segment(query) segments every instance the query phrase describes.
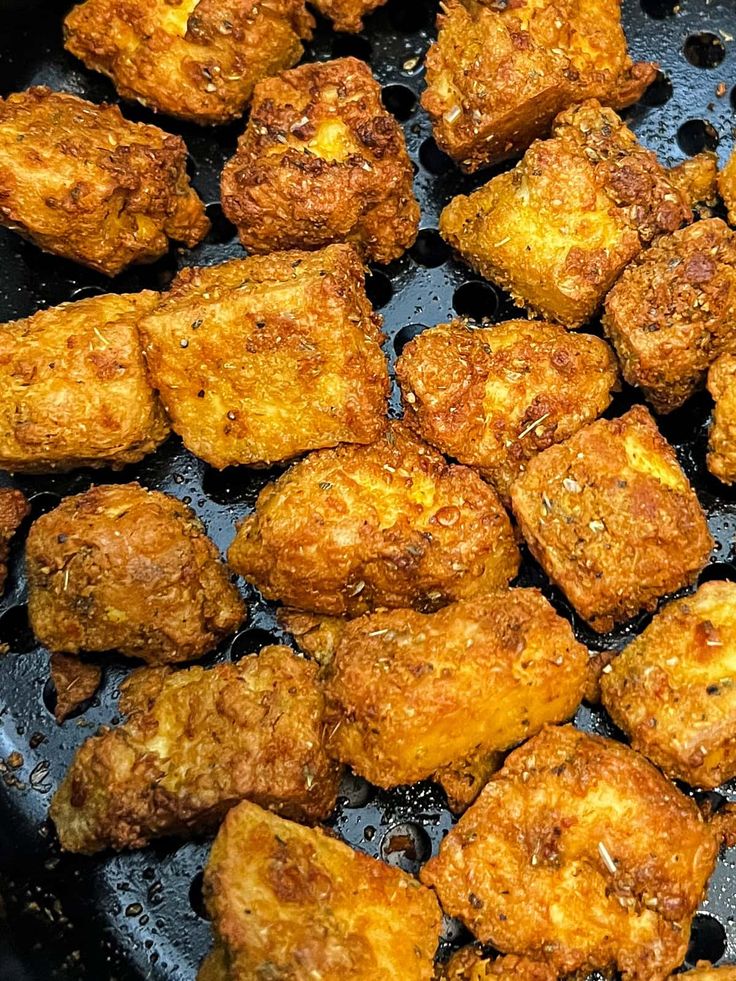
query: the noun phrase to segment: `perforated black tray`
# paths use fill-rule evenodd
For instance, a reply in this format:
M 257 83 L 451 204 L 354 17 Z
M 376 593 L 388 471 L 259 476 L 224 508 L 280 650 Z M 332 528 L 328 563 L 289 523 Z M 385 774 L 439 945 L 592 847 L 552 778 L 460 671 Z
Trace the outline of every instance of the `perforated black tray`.
M 49 801 L 76 747 L 102 723 L 115 722 L 118 685 L 131 665 L 122 661 L 107 662 L 100 695 L 60 728 L 55 725 L 47 653 L 36 645 L 27 625 L 22 550 L 25 526 L 14 547 L 7 593 L 0 602 L 0 641 L 11 649 L 0 661 L 0 898 L 0 977 L 5 981 L 46 981 L 50 978 L 191 981 L 211 939 L 199 892 L 209 842 L 164 841 L 137 853 L 91 859 L 61 856 L 46 817 Z M 384 88 L 385 102 L 405 126 L 423 213 L 420 238 L 412 252 L 388 267 L 375 269 L 368 286 L 385 319 L 390 359 L 417 331 L 460 314 L 501 321 L 513 312 L 507 298 L 454 261 L 435 230 L 440 210 L 454 194 L 481 184 L 490 174 L 464 179 L 433 144 L 427 119 L 417 106 L 422 83 L 421 61 L 432 35 L 437 3 L 419 0 L 390 0 L 358 38 L 334 34 L 322 24 L 307 57 L 320 59 L 351 54 L 367 59 Z M 736 115 L 736 8 L 732 0 L 624 0 L 625 24 L 635 57 L 660 61 L 664 73 L 642 102 L 626 114 L 642 140 L 670 164 L 707 146 L 719 149 L 723 162 L 732 148 Z M 207 241 L 191 252 L 174 252 L 153 266 L 127 272 L 112 283 L 73 264 L 45 255 L 0 229 L 0 320 L 10 320 L 60 302 L 101 292 L 164 288 L 182 265 L 215 263 L 242 253 L 217 203 L 219 171 L 234 149 L 242 124 L 207 131 L 156 116 L 129 103 L 124 114 L 182 134 L 189 146 L 192 180 L 208 205 L 214 228 Z M 34 518 L 94 482 L 139 480 L 191 503 L 223 551 L 264 483 L 275 474 L 239 469 L 218 473 L 191 456 L 172 438 L 155 456 L 120 473 L 81 471 L 70 475 L 15 480 L 31 499 Z M 352 845 L 415 873 L 453 823 L 440 790 L 428 783 L 386 794 L 354 778 L 345 782 L 334 822 L 336 830 Z M 41 83 L 97 101 L 116 101 L 113 87 L 62 51 L 61 22 L 69 3 L 32 0 L 0 0 L 0 95 Z M 736 497 L 709 476 L 704 466 L 706 432 L 711 406 L 704 394 L 662 423 L 704 505 L 717 545 L 704 578 L 736 578 Z M 736 852 L 722 857 L 695 927 L 688 960 L 736 961 L 736 899 L 733 874 Z M 273 639 L 289 642 L 276 626 L 272 609 L 246 588 L 251 614 L 245 630 L 203 663 L 239 656 Z M 592 649 L 621 647 L 649 618 L 603 638 L 589 634 L 527 556 L 519 582 L 540 584 Z M 603 712 L 582 707 L 575 721 L 586 730 L 619 736 Z M 445 948 L 465 939 L 459 927 L 446 922 Z M 637 397 L 624 390 L 611 411 L 617 415 Z M 715 803 L 736 799 L 736 784 L 712 796 Z

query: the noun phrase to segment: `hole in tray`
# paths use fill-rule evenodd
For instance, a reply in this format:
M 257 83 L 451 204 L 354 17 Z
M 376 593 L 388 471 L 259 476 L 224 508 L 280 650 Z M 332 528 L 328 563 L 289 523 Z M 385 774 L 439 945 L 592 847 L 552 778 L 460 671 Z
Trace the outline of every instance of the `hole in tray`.
M 70 293 L 69 298 L 72 301 L 77 301 L 102 295 L 106 292 L 104 288 L 100 286 L 91 284 L 76 288 Z
M 675 14 L 680 6 L 681 0 L 641 0 L 641 7 L 645 14 L 655 19 L 664 19 Z
M 6 644 L 10 653 L 23 654 L 31 652 L 39 645 L 29 624 L 27 606 L 17 606 L 9 609 L 0 617 L 0 644 Z
M 417 98 L 412 89 L 405 85 L 396 83 L 384 86 L 382 90 L 382 100 L 385 107 L 399 122 L 405 122 L 410 118 L 417 108 Z
M 427 833 L 422 826 L 414 822 L 405 822 L 394 826 L 387 831 L 381 843 L 380 850 L 381 858 L 390 865 L 400 868 L 407 872 L 415 874 L 428 859 L 431 854 L 431 841 Z
M 722 924 L 711 914 L 700 912 L 694 916 L 690 940 L 685 960 L 688 965 L 693 966 L 699 961 L 706 960 L 714 964 L 722 958 L 726 947 L 726 932 Z
M 372 46 L 370 41 L 366 38 L 359 35 L 337 34 L 332 44 L 332 58 L 354 57 L 367 62 L 371 59 L 372 53 Z
M 240 632 L 234 639 L 231 646 L 231 660 L 236 661 L 246 656 L 256 654 L 265 646 L 282 644 L 280 640 L 267 630 L 254 627 Z
M 647 106 L 654 107 L 661 106 L 667 103 L 673 94 L 673 86 L 669 77 L 659 69 L 655 79 L 650 85 L 641 98 L 641 103 Z
M 453 162 L 450 156 L 440 149 L 433 137 L 429 137 L 422 142 L 419 151 L 419 157 L 421 165 L 430 173 L 436 176 L 441 176 L 453 168 Z
M 432 5 L 420 3 L 408 3 L 404 0 L 389 0 L 388 11 L 392 26 L 402 33 L 415 33 L 426 27 L 430 26 L 432 18 L 431 9 Z
M 730 102 L 732 107 L 735 112 L 736 110 L 736 85 L 731 89 L 730 96 Z
M 61 502 L 61 495 L 50 491 L 43 491 L 33 495 L 30 499 L 31 517 L 33 521 L 57 507 Z
M 429 268 L 434 268 L 443 264 L 450 257 L 451 249 L 441 236 L 437 229 L 421 229 L 415 243 L 410 250 L 410 254 L 417 264 Z
M 343 808 L 355 809 L 364 807 L 368 802 L 371 796 L 371 786 L 362 778 L 357 776 L 348 771 L 343 777 L 340 784 L 338 796 L 338 805 Z
M 204 900 L 203 893 L 203 870 L 199 870 L 194 876 L 191 881 L 189 889 L 189 900 L 191 908 L 196 915 L 200 918 L 206 920 L 210 919 Z
M 380 309 L 388 304 L 393 295 L 393 287 L 389 276 L 383 272 L 377 269 L 370 269 L 366 279 L 366 292 L 371 303 L 375 309 Z
M 238 467 L 229 467 L 221 471 L 209 466 L 205 469 L 202 484 L 202 490 L 209 499 L 222 506 L 230 506 L 236 504 L 253 504 L 261 488 L 267 483 L 275 479 L 283 473 L 284 467 L 276 467 L 260 469 L 249 469 Z
M 687 38 L 683 47 L 683 53 L 688 62 L 696 67 L 703 68 L 714 68 L 721 64 L 726 54 L 726 49 L 721 39 L 714 33 L 705 31 L 691 35 Z
M 496 315 L 499 305 L 499 300 L 497 292 L 491 284 L 479 281 L 472 281 L 463 284 L 455 292 L 453 298 L 453 308 L 459 316 L 469 318 L 479 323 L 485 320 L 490 320 Z
M 693 156 L 705 150 L 715 150 L 719 143 L 719 135 L 714 126 L 708 121 L 700 119 L 692 119 L 682 124 L 679 128 L 677 134 L 677 141 L 680 148 L 686 155 Z
M 406 325 L 400 329 L 394 339 L 393 345 L 397 356 L 401 355 L 406 345 L 425 330 L 427 326 L 420 324 Z
M 225 216 L 220 202 L 211 202 L 206 205 L 206 213 L 211 223 L 211 228 L 206 238 L 206 242 L 210 244 L 223 244 L 229 242 L 237 236 L 237 229 Z
M 704 569 L 698 579 L 698 587 L 706 582 L 715 581 L 723 581 L 736 582 L 736 567 L 730 563 L 724 562 L 718 562 L 710 565 Z

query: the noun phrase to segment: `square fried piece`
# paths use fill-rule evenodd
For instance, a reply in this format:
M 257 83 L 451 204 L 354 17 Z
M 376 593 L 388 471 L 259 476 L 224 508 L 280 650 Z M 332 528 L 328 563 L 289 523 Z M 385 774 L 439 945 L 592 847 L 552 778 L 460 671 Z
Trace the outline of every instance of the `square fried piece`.
M 715 401 L 713 420 L 710 431 L 707 464 L 709 471 L 726 485 L 736 483 L 736 354 L 724 354 L 713 363 L 708 374 L 708 390 Z
M 218 833 L 205 870 L 204 893 L 223 967 L 222 981 L 263 978 L 319 979 L 323 981 L 430 981 L 434 975 L 434 959 L 442 916 L 435 896 L 408 874 L 356 851 L 323 830 L 300 827 L 247 802 L 232 810 Z
M 551 139 L 534 142 L 516 168 L 496 177 L 469 196 L 456 196 L 441 214 L 440 229 L 443 236 L 476 271 L 510 291 L 515 302 L 569 327 L 578 327 L 593 316 L 620 272 L 655 235 L 674 231 L 693 217 L 687 192 L 678 189 L 652 152 L 641 147 L 632 132 L 613 111 L 591 100 L 556 117 Z
M 349 241 L 368 259 L 384 264 L 399 257 L 417 238 L 420 211 L 413 193 L 413 172 L 401 128 L 381 102 L 381 89 L 365 63 L 353 57 L 322 63 L 310 63 L 261 82 L 255 90 L 249 121 L 234 157 L 226 164 L 222 177 L 222 203 L 225 214 L 237 226 L 242 243 L 249 252 L 263 253 L 290 248 L 318 248 L 332 242 Z
M 38 87 L 0 99 L 0 225 L 11 228 L 44 250 L 80 263 L 113 277 L 132 263 L 151 263 L 167 252 L 171 239 L 193 247 L 204 238 L 210 227 L 202 202 L 191 186 L 186 171 L 187 150 L 183 140 L 154 126 L 126 121 L 117 106 L 96 105 L 69 94 Z
M 500 956 L 493 959 L 475 946 L 463 948 L 453 955 L 441 970 L 438 981 L 485 981 L 490 978 L 494 981 L 557 981 L 557 973 L 550 965 L 515 955 Z
M 365 292 L 363 265 L 351 246 L 334 246 L 317 253 L 289 252 L 182 271 L 154 313 L 140 324 L 149 373 L 171 418 L 173 428 L 192 452 L 219 469 L 236 464 L 259 465 L 287 460 L 306 451 L 346 442 L 367 443 L 377 438 L 385 427 L 389 386 L 387 363 L 381 349 L 381 318 L 374 314 Z
M 649 63 L 632 63 L 621 24 L 620 0 L 516 0 L 512 3 L 490 3 L 485 0 L 445 0 L 438 18 L 439 37 L 427 54 L 427 88 L 421 101 L 431 116 L 436 142 L 469 173 L 524 151 L 535 138 L 545 135 L 556 114 L 570 105 L 592 98 L 618 109 L 636 102 L 656 76 L 656 66 Z
M 138 461 L 156 449 L 169 435 L 168 420 L 147 378 L 137 327 L 140 318 L 158 303 L 157 293 L 147 291 L 137 294 L 98 296 L 42 310 L 27 319 L 0 325 L 0 468 L 20 472 L 48 472 L 85 466 L 118 468 Z
M 7 565 L 11 540 L 21 523 L 30 511 L 28 503 L 22 492 L 13 488 L 1 487 L 0 492 L 0 596 L 3 591 L 7 575 Z
M 332 21 L 335 31 L 356 33 L 362 30 L 364 17 L 386 3 L 388 0 L 311 0 L 313 6 L 321 14 Z
M 217 124 L 240 118 L 248 104 L 257 81 L 298 62 L 303 52 L 303 40 L 311 39 L 314 22 L 303 0 L 86 0 L 73 8 L 64 21 L 65 47 L 87 66 L 110 77 L 120 95 L 156 110 L 201 124 Z
M 436 890 L 446 914 L 459 917 L 477 938 L 499 950 L 545 962 L 561 975 L 619 970 L 625 981 L 662 978 L 681 964 L 687 949 L 692 917 L 701 901 L 718 853 L 717 836 L 703 819 L 695 803 L 681 793 L 645 759 L 619 742 L 589 735 L 570 727 L 550 727 L 513 752 L 441 845 L 439 854 L 422 869 L 421 880 Z
M 618 419 L 596 421 L 562 444 L 548 449 L 529 463 L 527 471 L 511 488 L 513 508 L 528 546 L 554 584 L 563 590 L 578 613 L 600 633 L 644 610 L 654 610 L 660 597 L 692 583 L 706 563 L 713 544 L 702 509 L 669 444 L 661 436 L 648 410 L 638 405 Z

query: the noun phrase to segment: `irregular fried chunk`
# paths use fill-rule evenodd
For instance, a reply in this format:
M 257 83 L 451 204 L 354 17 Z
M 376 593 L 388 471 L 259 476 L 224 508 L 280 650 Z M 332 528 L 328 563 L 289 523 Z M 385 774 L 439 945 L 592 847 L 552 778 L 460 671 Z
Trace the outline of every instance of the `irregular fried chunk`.
M 512 954 L 492 959 L 476 947 L 466 947 L 454 954 L 442 970 L 438 981 L 485 981 L 485 979 L 498 979 L 498 981 L 556 981 L 558 974 L 550 965 Z
M 370 443 L 385 429 L 389 385 L 386 361 L 381 349 L 381 322 L 365 295 L 363 266 L 352 248 L 340 244 L 315 253 L 289 252 L 182 271 L 156 311 L 140 324 L 146 359 L 153 380 L 172 419 L 172 424 L 191 451 L 218 469 L 234 464 L 260 465 L 285 460 L 308 451 L 345 442 Z
M 444 210 L 439 224 L 443 236 L 476 271 L 510 291 L 516 303 L 570 327 L 578 327 L 594 314 L 624 267 L 658 234 L 674 231 L 693 217 L 686 195 L 679 191 L 653 153 L 639 145 L 634 135 L 614 112 L 591 100 L 560 115 L 555 122 L 552 139 L 534 143 L 514 170 L 501 174 L 468 197 L 456 196 Z
M 715 834 L 704 822 L 694 802 L 684 796 L 648 762 L 624 745 L 567 727 L 549 728 L 513 752 L 441 845 L 440 853 L 422 869 L 421 880 L 435 888 L 446 913 L 459 917 L 479 939 L 499 949 L 544 961 L 561 974 L 617 969 L 625 979 L 660 979 L 681 963 L 687 950 L 690 924 L 715 864 L 718 848 Z
M 413 172 L 401 128 L 381 102 L 381 90 L 367 65 L 354 57 L 322 63 L 310 63 L 261 82 L 256 88 L 249 121 L 235 156 L 226 164 L 222 177 L 222 201 L 224 213 L 238 228 L 241 241 L 250 252 L 262 253 L 291 248 L 318 248 L 336 241 L 349 241 L 367 258 L 384 264 L 399 257 L 417 238 L 420 211 L 412 189 Z
M 362 30 L 364 17 L 386 3 L 388 0 L 311 0 L 312 5 L 324 16 L 332 21 L 334 29 L 338 31 L 356 33 Z
M 736 981 L 736 965 L 732 965 L 726 964 L 715 967 L 708 961 L 699 961 L 697 965 L 694 969 L 671 976 L 670 981 L 685 979 L 688 981 Z
M 54 710 L 54 716 L 58 724 L 62 724 L 69 715 L 95 694 L 102 680 L 102 670 L 99 665 L 88 663 L 64 654 L 56 653 L 50 656 L 50 673 L 56 694 L 56 702 Z
M 320 829 L 303 828 L 264 811 L 247 801 L 230 811 L 215 840 L 205 873 L 204 893 L 218 947 L 223 981 L 248 981 L 255 978 L 319 978 L 323 981 L 375 981 L 381 977 L 393 981 L 429 981 L 433 976 L 433 959 L 439 938 L 441 914 L 435 896 L 406 873 L 353 850 Z
M 734 150 L 726 165 L 719 174 L 718 183 L 719 190 L 728 210 L 728 220 L 731 225 L 736 225 L 736 150 Z
M 642 610 L 653 611 L 660 597 L 692 583 L 706 563 L 713 544 L 702 509 L 669 444 L 662 437 L 646 408 L 638 406 L 613 421 L 600 420 L 583 429 L 565 443 L 548 449 L 534 459 L 510 490 L 514 511 L 530 550 L 554 583 L 563 590 L 579 614 L 598 632 L 604 632 Z
M 668 175 L 669 179 L 685 197 L 694 209 L 697 205 L 700 211 L 706 216 L 708 209 L 714 207 L 718 202 L 718 158 L 716 153 L 712 151 L 704 151 L 691 158 L 687 158 L 669 170 Z
M 267 597 L 297 608 L 319 613 L 356 616 L 379 607 L 435 608 L 451 601 L 479 596 L 508 583 L 518 570 L 519 556 L 509 520 L 494 490 L 468 468 L 448 465 L 440 455 L 410 434 L 400 423 L 392 423 L 382 439 L 368 447 L 345 446 L 312 454 L 260 493 L 255 510 L 240 527 L 228 554 L 232 567 Z
M 158 303 L 158 294 L 146 291 L 136 294 L 97 296 L 40 311 L 27 319 L 0 325 L 0 467 L 17 472 L 46 472 L 87 466 L 119 468 L 138 461 L 156 449 L 169 435 L 168 420 L 148 380 L 136 323 Z
M 10 542 L 22 521 L 29 514 L 30 510 L 27 500 L 21 491 L 15 489 L 2 487 L 0 491 L 0 596 L 3 592 L 8 571 L 7 564 L 10 548 Z
M 260 79 L 297 63 L 303 52 L 302 40 L 311 39 L 314 22 L 303 0 L 86 0 L 72 9 L 65 19 L 65 47 L 90 68 L 109 75 L 121 96 L 136 100 L 150 108 L 202 124 L 223 123 L 240 117 L 251 99 L 254 86 Z
M 490 480 L 505 500 L 511 484 L 526 468 L 526 462 L 542 450 L 566 439 L 606 410 L 617 382 L 617 364 L 606 343 L 591 335 L 570 333 L 560 326 L 542 322 L 510 321 L 483 330 L 456 321 L 424 332 L 406 346 L 395 366 L 408 423 L 428 442 L 460 462 L 478 469 L 484 478 Z
M 201 200 L 190 185 L 186 170 L 187 149 L 182 139 L 153 126 L 125 121 L 117 106 L 93 104 L 68 93 L 53 92 L 46 87 L 35 87 L 0 100 L 0 224 L 19 233 L 46 251 L 71 259 L 112 277 L 132 263 L 151 263 L 169 250 L 169 238 L 192 247 L 204 238 L 210 226 Z
M 159 492 L 147 492 L 139 484 L 97 486 L 85 493 L 68 499 L 33 524 L 27 540 L 28 610 L 32 629 L 43 645 L 53 652 L 117 651 L 153 664 L 186 661 L 203 655 L 239 626 L 245 615 L 245 607 L 216 549 L 192 511 L 180 501 Z
M 723 354 L 711 367 L 708 376 L 708 389 L 715 401 L 713 421 L 709 436 L 709 450 L 707 458 L 708 470 L 724 483 L 733 484 L 736 480 L 736 354 Z
M 499 769 L 503 759 L 503 753 L 480 750 L 462 760 L 454 762 L 435 771 L 432 775 L 432 780 L 441 786 L 446 795 L 449 809 L 455 814 L 459 814 L 472 804 L 492 774 Z
M 287 647 L 267 647 L 257 656 L 207 669 L 196 667 L 174 672 L 167 668 L 145 668 L 133 673 L 123 685 L 120 707 L 128 719 L 116 729 L 107 729 L 87 740 L 78 750 L 49 810 L 64 849 L 89 854 L 108 848 L 138 848 L 157 837 L 170 834 L 189 835 L 216 826 L 231 807 L 246 798 L 297 819 L 312 821 L 326 818 L 334 807 L 339 779 L 338 768 L 326 758 L 322 742 L 323 697 L 316 679 L 316 666 L 294 655 Z

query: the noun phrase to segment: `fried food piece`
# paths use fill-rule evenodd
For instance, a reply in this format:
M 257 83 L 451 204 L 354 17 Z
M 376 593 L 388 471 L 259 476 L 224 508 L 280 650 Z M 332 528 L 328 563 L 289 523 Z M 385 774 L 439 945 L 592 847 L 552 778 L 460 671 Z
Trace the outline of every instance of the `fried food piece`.
M 432 780 L 441 786 L 445 792 L 449 809 L 455 814 L 461 814 L 472 804 L 492 774 L 498 770 L 503 760 L 503 753 L 480 750 L 462 760 L 454 762 L 435 771 L 432 775 Z
M 712 151 L 704 151 L 692 157 L 687 158 L 668 170 L 669 179 L 685 197 L 694 209 L 697 205 L 705 216 L 707 209 L 717 206 L 718 200 L 718 158 L 716 153 Z
M 125 120 L 116 105 L 96 105 L 67 93 L 53 92 L 45 87 L 35 87 L 0 100 L 0 224 L 17 232 L 44 250 L 80 263 L 112 277 L 133 263 L 151 263 L 167 252 L 171 239 L 193 247 L 204 238 L 210 227 L 202 202 L 190 184 L 186 169 L 187 149 L 182 139 L 153 126 Z
M 433 976 L 433 959 L 438 944 L 441 915 L 435 896 L 406 873 L 355 851 L 323 830 L 300 827 L 246 802 L 229 812 L 214 842 L 204 877 L 204 895 L 224 970 L 223 981 L 249 981 L 256 978 L 318 978 L 322 981 L 375 981 L 381 977 L 393 981 L 429 981 Z
M 515 302 L 569 327 L 578 327 L 592 317 L 624 267 L 658 234 L 674 231 L 693 217 L 686 195 L 678 190 L 652 152 L 640 146 L 631 130 L 610 110 L 591 100 L 558 116 L 550 140 L 535 142 L 515 169 L 500 175 L 469 196 L 456 196 L 441 214 L 440 229 L 443 236 L 477 272 L 510 291 Z
M 65 47 L 88 67 L 109 76 L 122 97 L 137 100 L 151 109 L 201 124 L 225 123 L 240 117 L 249 103 L 256 82 L 298 62 L 303 52 L 302 42 L 311 38 L 314 21 L 302 0 L 86 0 L 72 9 L 65 19 Z
M 169 435 L 169 423 L 148 379 L 137 330 L 139 318 L 158 303 L 158 294 L 146 291 L 138 294 L 102 295 L 42 310 L 25 319 L 0 325 L 0 467 L 15 472 L 41 473 L 87 466 L 120 468 L 153 452 Z
M 661 597 L 692 583 L 706 564 L 713 544 L 703 511 L 669 444 L 663 439 L 647 409 L 638 405 L 616 420 L 600 420 L 583 429 L 565 443 L 548 449 L 530 462 L 527 471 L 510 489 L 514 511 L 530 550 L 555 585 L 564 592 L 578 613 L 598 632 L 604 633 L 643 610 L 652 611 Z
M 513 320 L 482 330 L 457 321 L 424 332 L 406 346 L 395 366 L 408 424 L 433 446 L 462 463 L 477 468 L 483 477 L 492 482 L 503 499 L 507 500 L 511 483 L 525 470 L 527 461 L 545 448 L 563 441 L 599 416 L 610 404 L 612 390 L 617 386 L 617 365 L 612 352 L 602 339 L 586 334 L 572 334 L 557 324 Z
M 686 952 L 692 916 L 702 898 L 719 850 L 715 834 L 705 823 L 694 802 L 684 796 L 647 761 L 619 742 L 589 735 L 569 727 L 548 728 L 513 752 L 441 845 L 440 852 L 422 869 L 421 880 L 436 889 L 446 914 L 459 917 L 477 938 L 503 951 L 544 961 L 560 974 L 617 969 L 625 979 L 660 979 L 680 965 Z
M 728 220 L 731 225 L 736 225 L 736 150 L 733 151 L 726 165 L 720 173 L 718 179 L 718 187 L 727 209 L 728 213 Z
M 10 548 L 10 542 L 19 526 L 30 511 L 27 500 L 21 491 L 10 488 L 0 488 L 0 595 L 2 595 L 8 571 L 7 564 Z
M 70 714 L 95 695 L 102 680 L 102 668 L 98 665 L 82 661 L 78 658 L 55 652 L 50 658 L 50 675 L 56 694 L 56 702 L 54 710 L 54 716 L 58 724 L 63 723 Z
M 353 57 L 322 63 L 309 63 L 265 80 L 256 87 L 249 121 L 234 157 L 225 166 L 221 180 L 223 213 L 237 226 L 241 242 L 249 252 L 262 253 L 291 248 L 315 249 L 340 240 L 352 243 L 366 259 L 386 263 L 397 258 L 417 239 L 420 211 L 412 187 L 413 173 L 402 129 L 382 104 L 380 88 L 365 63 Z
M 670 981 L 685 979 L 688 981 L 736 981 L 736 965 L 725 964 L 715 968 L 709 961 L 700 961 L 694 969 L 671 976 Z
M 363 18 L 385 4 L 388 0 L 311 0 L 312 6 L 316 8 L 321 15 L 331 20 L 335 30 L 342 32 L 358 33 L 363 29 Z
M 242 623 L 246 609 L 215 547 L 191 509 L 171 496 L 147 491 L 136 483 L 95 487 L 85 493 L 67 499 L 32 525 L 27 541 L 28 611 L 32 630 L 44 646 L 52 652 L 113 651 L 154 664 L 188 661 L 207 653 Z
M 714 362 L 709 372 L 707 387 L 715 402 L 713 421 L 709 435 L 709 449 L 707 459 L 707 465 L 710 472 L 725 484 L 733 484 L 736 480 L 736 354 L 724 354 Z
M 492 959 L 477 948 L 470 946 L 462 949 L 454 954 L 443 968 L 438 981 L 486 981 L 486 979 L 498 979 L 498 981 L 557 981 L 557 973 L 550 965 L 512 954 Z
M 80 746 L 49 810 L 64 850 L 91 854 L 104 849 L 138 848 L 157 837 L 174 834 L 188 836 L 217 825 L 232 806 L 246 798 L 299 820 L 314 821 L 326 818 L 334 808 L 339 778 L 338 767 L 327 759 L 323 746 L 323 697 L 316 678 L 317 666 L 298 657 L 287 647 L 265 647 L 259 655 L 207 669 L 194 667 L 174 672 L 168 668 L 146 668 L 136 671 L 123 683 L 120 708 L 127 719 L 120 727 L 103 730 Z
M 621 22 L 620 0 L 524 0 L 507 4 L 489 3 L 485 0 L 445 0 L 438 18 L 438 37 L 426 56 L 427 86 L 421 102 L 430 115 L 437 144 L 468 173 L 525 151 L 535 138 L 545 135 L 556 115 L 570 105 L 594 98 L 619 110 L 637 101 L 656 76 L 656 64 L 631 62 Z
M 448 465 L 440 455 L 413 436 L 402 424 L 393 422 L 382 439 L 367 447 L 344 446 L 311 454 L 260 493 L 255 510 L 240 527 L 228 554 L 231 566 L 269 598 L 300 609 L 324 614 L 356 616 L 380 607 L 433 609 L 452 601 L 481 596 L 508 583 L 517 573 L 520 559 L 509 520 L 494 490 L 466 467 Z

